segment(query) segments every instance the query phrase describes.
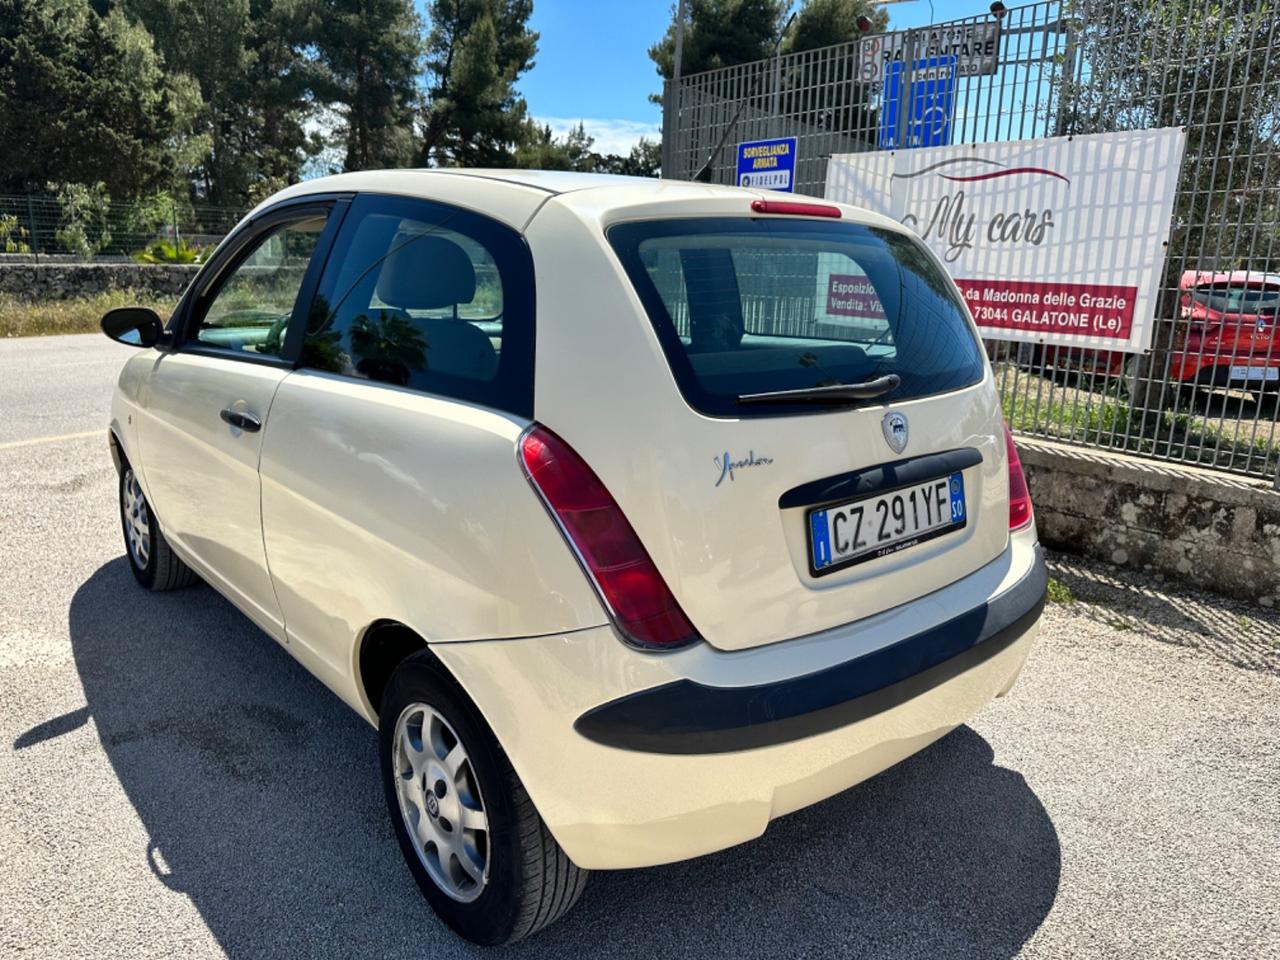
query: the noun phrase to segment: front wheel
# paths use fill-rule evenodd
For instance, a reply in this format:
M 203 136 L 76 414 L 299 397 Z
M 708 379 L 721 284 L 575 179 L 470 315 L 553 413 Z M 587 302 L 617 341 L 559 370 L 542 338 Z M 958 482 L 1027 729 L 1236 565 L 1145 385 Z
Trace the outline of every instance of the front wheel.
M 379 750 L 387 803 L 402 853 L 422 892 L 439 917 L 466 940 L 487 945 L 510 943 L 532 934 L 562 916 L 581 896 L 588 874 L 573 864 L 548 831 L 508 760 L 476 710 L 428 653 L 412 656 L 395 669 L 382 699 L 379 728 Z
M 196 582 L 196 574 L 172 552 L 148 503 L 131 466 L 126 463 L 120 477 L 119 494 L 121 517 L 128 561 L 136 580 L 148 590 L 163 591 L 181 588 Z

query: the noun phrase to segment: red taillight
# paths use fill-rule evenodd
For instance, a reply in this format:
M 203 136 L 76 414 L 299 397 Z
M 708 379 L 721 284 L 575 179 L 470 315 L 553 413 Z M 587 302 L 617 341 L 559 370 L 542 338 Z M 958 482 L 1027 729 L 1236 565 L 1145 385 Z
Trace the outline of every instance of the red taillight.
M 842 214 L 838 207 L 824 204 L 756 199 L 751 204 L 751 209 L 758 213 L 833 218 L 841 218 Z
M 698 640 L 698 634 L 679 606 L 624 514 L 594 472 L 563 440 L 542 426 L 534 426 L 522 437 L 521 460 L 528 477 L 558 521 L 566 537 L 570 540 L 620 630 L 635 644 L 646 647 L 668 649 Z
M 1020 529 L 1031 523 L 1033 518 L 1033 507 L 1022 465 L 1011 432 L 1006 424 L 1004 428 L 1007 451 L 1009 483 L 1009 529 L 1014 530 Z

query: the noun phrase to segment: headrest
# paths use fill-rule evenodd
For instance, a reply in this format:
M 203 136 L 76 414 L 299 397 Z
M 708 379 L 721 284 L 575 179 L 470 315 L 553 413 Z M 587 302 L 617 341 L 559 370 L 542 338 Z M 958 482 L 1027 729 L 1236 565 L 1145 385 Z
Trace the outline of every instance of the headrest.
M 433 309 L 472 302 L 476 291 L 475 271 L 470 258 L 458 244 L 446 238 L 428 235 L 406 240 L 398 237 L 392 242 L 400 247 L 384 260 L 376 286 L 376 296 L 384 303 L 400 309 Z

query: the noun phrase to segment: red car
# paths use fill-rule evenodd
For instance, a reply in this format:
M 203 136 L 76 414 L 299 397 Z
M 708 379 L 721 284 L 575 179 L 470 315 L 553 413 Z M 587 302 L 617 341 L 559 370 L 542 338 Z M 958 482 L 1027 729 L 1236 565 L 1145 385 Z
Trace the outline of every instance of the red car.
M 1170 383 L 1254 390 L 1280 390 L 1280 275 L 1242 270 L 1218 273 L 1186 271 L 1179 282 L 1179 318 L 1169 359 Z M 1046 346 L 1037 349 L 1036 366 L 1119 376 L 1124 372 L 1129 354 L 1068 347 Z
M 1190 321 L 1178 326 L 1170 359 L 1170 380 L 1185 383 L 1249 389 L 1276 389 L 1280 384 L 1280 336 L 1277 332 L 1277 321 L 1280 317 L 1280 276 L 1240 270 L 1228 273 L 1201 273 L 1187 270 L 1180 282 L 1180 316 Z

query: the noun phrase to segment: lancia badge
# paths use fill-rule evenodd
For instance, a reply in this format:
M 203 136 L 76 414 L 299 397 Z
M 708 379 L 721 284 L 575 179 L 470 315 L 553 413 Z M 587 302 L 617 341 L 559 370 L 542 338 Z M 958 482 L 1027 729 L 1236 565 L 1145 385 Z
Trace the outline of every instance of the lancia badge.
M 882 418 L 882 428 L 886 441 L 895 453 L 902 453 L 908 444 L 908 422 L 906 416 L 898 412 L 889 412 Z

